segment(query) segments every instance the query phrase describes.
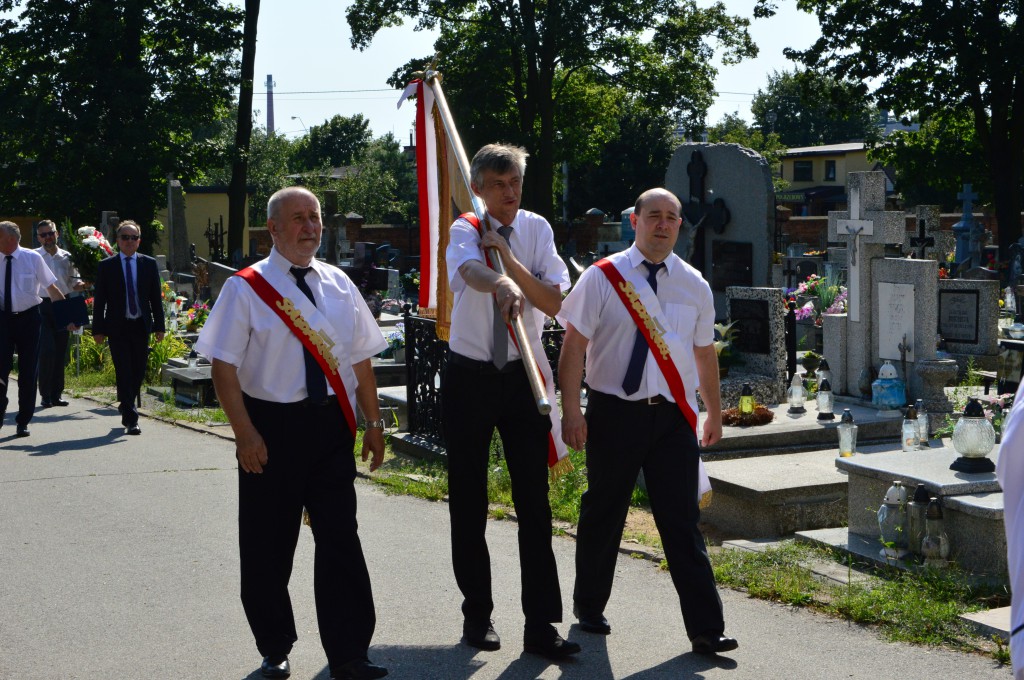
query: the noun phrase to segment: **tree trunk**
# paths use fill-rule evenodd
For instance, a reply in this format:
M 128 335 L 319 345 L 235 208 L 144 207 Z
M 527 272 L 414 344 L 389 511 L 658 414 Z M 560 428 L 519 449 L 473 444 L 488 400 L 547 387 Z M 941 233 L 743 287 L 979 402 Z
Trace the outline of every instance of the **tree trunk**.
M 227 253 L 230 261 L 236 252 L 246 253 L 243 247 L 243 234 L 247 219 L 246 209 L 247 179 L 249 149 L 252 130 L 252 108 L 257 27 L 260 5 L 260 0 L 246 0 L 243 39 L 240 90 L 235 145 L 233 152 L 232 173 L 228 191 L 229 208 Z M 274 131 L 268 130 L 268 136 Z
M 998 225 L 998 235 L 999 257 L 1002 262 L 1009 258 L 1009 247 L 1021 237 L 1021 193 L 1022 165 L 1024 165 L 1024 153 L 1021 148 L 1014 149 L 1014 144 L 1009 140 L 994 139 L 989 149 L 989 163 L 993 192 L 995 213 Z

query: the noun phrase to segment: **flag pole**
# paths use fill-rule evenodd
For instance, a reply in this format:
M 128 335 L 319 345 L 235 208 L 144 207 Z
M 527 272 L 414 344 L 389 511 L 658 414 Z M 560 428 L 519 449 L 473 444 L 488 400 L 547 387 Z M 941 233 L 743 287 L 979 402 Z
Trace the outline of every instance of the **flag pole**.
M 423 80 L 433 91 L 438 109 L 447 135 L 452 144 L 463 180 L 472 198 L 473 211 L 484 228 L 490 230 L 491 226 L 486 218 L 486 207 L 481 198 L 472 192 L 469 160 L 463 146 L 441 86 L 442 75 L 430 64 L 423 74 Z M 551 411 L 552 407 L 543 384 L 531 343 L 520 314 L 512 320 L 511 325 L 527 374 L 538 411 L 543 415 L 548 415 Z M 499 251 L 495 248 L 489 248 L 489 255 L 495 271 L 501 275 L 507 275 L 507 271 Z

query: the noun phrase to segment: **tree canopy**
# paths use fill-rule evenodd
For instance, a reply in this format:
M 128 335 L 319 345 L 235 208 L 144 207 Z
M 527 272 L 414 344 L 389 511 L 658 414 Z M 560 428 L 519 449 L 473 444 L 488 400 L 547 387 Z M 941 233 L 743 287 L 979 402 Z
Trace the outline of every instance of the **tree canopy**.
M 322 124 L 310 127 L 307 134 L 298 140 L 294 149 L 294 168 L 301 170 L 308 170 L 324 166 L 339 167 L 351 165 L 366 148 L 372 139 L 368 121 L 361 113 L 350 116 L 336 115 Z
M 774 72 L 768 75 L 767 85 L 755 95 L 750 108 L 756 125 L 763 131 L 776 134 L 785 147 L 799 147 L 867 140 L 875 136 L 877 113 L 871 103 L 854 83 L 838 81 L 833 77 L 810 70 L 795 70 L 791 72 Z
M 0 0 L 0 11 L 22 10 L 17 19 L 0 20 L 0 137 L 5 162 L 0 167 L 0 211 L 37 214 L 95 224 L 101 210 L 117 210 L 120 216 L 149 226 L 165 189 L 168 172 L 190 182 L 200 165 L 208 163 L 217 146 L 206 142 L 217 132 L 216 122 L 228 114 L 237 80 L 238 10 L 215 0 L 194 0 L 184 3 L 167 0 L 26 0 Z
M 737 111 L 732 114 L 727 114 L 716 124 L 708 129 L 708 142 L 715 143 L 735 143 L 755 151 L 765 158 L 768 164 L 773 170 L 777 169 L 781 161 L 781 155 L 785 149 L 780 140 L 778 135 L 774 133 L 766 133 L 762 130 L 749 125 L 739 115 Z M 775 173 L 772 180 L 777 191 L 787 187 L 789 183 Z
M 796 6 L 817 16 L 823 35 L 809 48 L 803 51 L 787 50 L 787 54 L 809 68 L 860 84 L 859 90 L 866 95 L 869 83 L 878 85 L 872 94 L 879 107 L 905 117 L 916 113 L 923 123 L 943 110 L 967 115 L 973 124 L 978 143 L 984 151 L 999 227 L 999 244 L 1003 258 L 1021 234 L 1020 218 L 1022 174 L 1024 170 L 1024 33 L 1019 19 L 1020 0 L 932 0 L 926 3 L 901 0 L 882 4 L 857 0 L 798 0 Z M 775 0 L 759 0 L 758 15 L 772 14 Z
M 556 140 L 556 129 L 568 138 L 585 136 L 557 123 L 560 111 L 575 92 L 578 103 L 609 101 L 595 86 L 609 86 L 642 99 L 647 106 L 670 113 L 677 122 L 693 129 L 702 128 L 706 112 L 711 103 L 715 70 L 711 61 L 717 47 L 728 64 L 757 53 L 747 31 L 748 20 L 729 15 L 723 2 L 701 7 L 693 0 L 593 0 L 586 2 L 563 0 L 504 2 L 492 0 L 355 0 L 347 14 L 353 48 L 365 48 L 381 28 L 413 19 L 419 28 L 439 28 L 439 68 L 445 75 L 444 85 L 463 143 L 470 155 L 483 144 L 501 140 L 525 146 L 532 156 L 524 184 L 524 205 L 550 218 L 553 211 L 553 170 L 561 160 L 575 160 L 576 149 Z M 576 107 L 573 119 L 588 121 L 575 126 L 576 131 L 595 121 L 614 126 L 620 112 Z M 405 66 L 400 81 L 414 67 L 423 69 L 426 58 Z

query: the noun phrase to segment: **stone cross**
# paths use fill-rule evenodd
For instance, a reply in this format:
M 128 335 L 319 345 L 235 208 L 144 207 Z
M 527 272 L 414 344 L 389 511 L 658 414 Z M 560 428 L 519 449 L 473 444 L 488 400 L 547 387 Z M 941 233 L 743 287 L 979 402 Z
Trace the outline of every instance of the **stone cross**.
M 717 234 L 723 233 L 725 227 L 729 222 L 731 217 L 723 199 L 717 198 L 709 203 L 705 202 L 705 189 L 704 178 L 707 172 L 707 165 L 700 150 L 693 150 L 690 161 L 687 165 L 687 174 L 689 178 L 689 201 L 683 205 L 683 212 L 688 222 L 695 226 L 694 234 L 698 227 L 710 228 Z
M 918 225 L 918 235 L 910 239 L 910 243 L 911 247 L 920 251 L 917 253 L 918 259 L 925 259 L 925 252 L 927 247 L 934 247 L 935 243 L 934 237 L 930 236 L 926 236 L 926 231 L 928 226 L 927 219 L 919 216 L 917 221 Z
M 838 235 L 847 236 L 848 248 L 848 316 L 851 321 L 860 321 L 860 285 L 862 258 L 857 258 L 861 248 L 861 237 L 874 236 L 874 227 L 873 220 L 863 219 L 861 201 L 861 188 L 860 183 L 854 185 L 851 179 L 848 218 L 836 220 L 836 230 Z M 864 206 L 869 210 L 884 210 L 884 184 L 882 197 L 883 202 L 881 206 L 876 205 Z

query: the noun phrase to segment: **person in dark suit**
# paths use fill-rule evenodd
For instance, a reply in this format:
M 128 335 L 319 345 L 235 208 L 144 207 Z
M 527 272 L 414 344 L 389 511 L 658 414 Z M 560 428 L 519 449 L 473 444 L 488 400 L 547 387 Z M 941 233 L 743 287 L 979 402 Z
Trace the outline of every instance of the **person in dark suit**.
M 100 262 L 97 269 L 94 302 L 93 337 L 98 344 L 109 338 L 111 354 L 115 369 L 118 399 L 122 422 L 128 435 L 140 435 L 141 430 L 138 424 L 139 415 L 135 405 L 146 370 L 150 334 L 155 332 L 158 341 L 163 339 L 165 329 L 161 293 L 161 283 L 156 259 L 137 253 L 141 240 L 141 229 L 134 221 L 122 221 L 117 230 L 117 242 L 120 252 Z

